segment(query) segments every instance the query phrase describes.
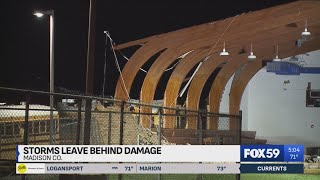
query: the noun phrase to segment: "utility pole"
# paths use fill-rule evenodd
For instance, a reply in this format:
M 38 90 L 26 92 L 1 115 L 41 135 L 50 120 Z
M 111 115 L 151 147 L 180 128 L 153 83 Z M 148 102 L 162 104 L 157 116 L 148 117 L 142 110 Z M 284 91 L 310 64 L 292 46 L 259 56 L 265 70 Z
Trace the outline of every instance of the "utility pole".
M 95 50 L 96 27 L 96 0 L 90 0 L 89 18 L 88 37 L 87 58 L 86 80 L 86 95 L 93 95 L 93 88 L 94 70 Z M 90 144 L 91 124 L 91 115 L 92 99 L 86 99 L 85 108 L 85 113 L 84 134 L 84 140 L 83 144 L 85 145 L 89 145 Z

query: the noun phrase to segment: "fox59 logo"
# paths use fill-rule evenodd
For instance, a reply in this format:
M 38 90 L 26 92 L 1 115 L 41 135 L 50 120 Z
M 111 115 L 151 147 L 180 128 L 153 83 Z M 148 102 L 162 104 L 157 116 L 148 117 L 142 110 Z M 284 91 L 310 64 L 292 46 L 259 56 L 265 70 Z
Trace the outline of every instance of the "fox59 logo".
M 283 146 L 281 145 L 241 145 L 241 161 L 244 162 L 283 162 Z

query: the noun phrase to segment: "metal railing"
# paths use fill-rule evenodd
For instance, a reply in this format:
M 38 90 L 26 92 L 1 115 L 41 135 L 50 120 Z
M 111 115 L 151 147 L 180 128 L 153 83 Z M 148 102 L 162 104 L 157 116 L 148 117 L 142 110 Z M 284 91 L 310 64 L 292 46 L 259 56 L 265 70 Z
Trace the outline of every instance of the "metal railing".
M 53 93 L 0 87 L 0 97 L 7 97 L 9 103 L 0 107 L 0 160 L 15 160 L 15 150 L 16 144 L 59 144 L 78 145 L 82 144 L 86 141 L 94 145 L 153 145 L 159 145 L 163 144 L 170 145 L 182 144 L 195 145 L 193 144 L 210 145 L 241 144 L 241 112 L 237 115 L 231 115 L 207 112 L 206 110 L 195 111 L 179 107 L 162 107 L 161 103 L 153 104 L 119 100 L 90 96 L 59 93 Z M 89 99 L 92 103 L 92 107 L 89 114 L 90 124 L 86 123 L 85 101 Z M 129 179 L 134 177 L 142 179 L 148 175 L 118 175 L 118 179 Z M 158 179 L 172 179 L 183 177 L 183 175 L 157 175 Z M 237 129 L 230 129 L 228 123 L 232 121 L 236 121 L 238 125 Z M 49 107 L 49 97 L 54 95 L 54 110 Z M 211 175 L 194 175 L 199 179 L 210 179 Z M 85 128 L 89 128 L 89 134 L 84 133 Z M 217 179 L 226 175 L 216 175 Z M 237 179 L 237 176 L 231 175 L 227 176 Z M 53 117 L 49 116 L 52 112 Z

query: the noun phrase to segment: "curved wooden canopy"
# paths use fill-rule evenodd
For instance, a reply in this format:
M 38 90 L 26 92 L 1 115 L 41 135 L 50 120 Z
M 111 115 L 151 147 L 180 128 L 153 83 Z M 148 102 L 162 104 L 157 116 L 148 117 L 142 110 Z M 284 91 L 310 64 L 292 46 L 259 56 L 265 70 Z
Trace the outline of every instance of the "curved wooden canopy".
M 135 76 L 144 63 L 153 55 L 157 53 L 166 48 L 176 47 L 190 40 L 205 37 L 209 35 L 214 35 L 214 38 L 212 38 L 212 42 L 216 41 L 217 39 L 229 24 L 233 18 L 229 18 L 227 19 L 218 21 L 176 31 L 139 40 L 120 45 L 115 47 L 115 49 L 120 49 L 136 45 L 143 43 L 146 43 L 131 57 L 129 62 L 125 66 L 122 72 L 124 79 L 124 85 L 119 77 L 115 93 L 115 98 L 120 99 L 126 99 L 128 98 L 124 87 L 126 87 L 129 93 Z M 296 2 L 259 11 L 249 13 L 241 15 L 234 21 L 232 26 L 237 27 L 243 26 L 242 31 L 245 29 L 253 29 L 260 25 L 264 26 L 265 25 L 260 23 L 264 20 L 268 20 L 272 19 L 277 22 L 277 16 L 288 15 L 297 15 L 298 10 L 308 9 L 313 7 L 315 3 L 305 2 Z M 235 28 L 228 31 L 231 33 L 235 33 L 242 29 Z
M 234 51 L 231 50 L 231 58 L 226 65 L 224 65 L 222 69 L 219 73 L 215 79 L 210 91 L 209 100 L 209 112 L 219 112 L 220 105 L 220 101 L 223 93 L 224 88 L 231 76 L 241 67 L 248 62 L 247 59 L 247 54 L 232 56 Z M 187 105 L 187 109 L 191 109 L 195 110 L 199 108 L 199 103 L 202 90 L 206 82 L 210 75 L 215 69 L 218 65 L 227 60 L 226 58 L 220 62 L 218 58 L 218 62 L 212 61 L 208 61 L 203 67 L 200 71 L 195 77 L 191 84 L 188 92 Z M 255 52 L 258 56 L 263 57 L 267 57 L 271 58 L 274 54 L 274 46 L 270 45 L 276 41 L 272 38 L 272 34 L 262 34 L 262 36 L 266 38 L 264 40 L 260 39 L 252 42 L 259 42 L 254 46 L 257 46 Z M 280 46 L 281 43 L 289 43 L 294 44 L 296 39 L 300 37 L 300 31 L 296 29 L 290 31 L 284 29 L 282 32 L 282 36 L 278 37 L 277 42 Z M 208 124 L 207 128 L 212 129 L 216 129 L 217 125 L 214 121 L 210 120 Z M 315 30 L 312 32 L 317 32 L 320 28 L 320 24 L 312 24 L 312 28 L 310 24 L 310 29 Z M 195 128 L 196 122 L 190 124 L 189 128 Z M 266 51 L 266 48 L 269 48 L 270 52 Z M 248 52 L 249 47 L 245 47 Z M 319 19 L 315 19 L 314 21 L 319 21 Z M 283 45 L 286 46 L 286 44 Z
M 241 99 L 247 85 L 251 79 L 258 71 L 264 67 L 263 64 L 263 60 L 264 59 L 260 58 L 259 59 L 250 63 L 243 69 L 241 71 L 237 78 L 234 78 L 230 91 L 229 102 L 229 113 L 233 114 L 237 114 L 238 113 L 240 109 Z M 288 46 L 282 48 L 288 50 L 283 52 L 285 52 L 286 53 L 281 53 L 281 56 L 284 57 L 292 56 L 320 49 L 320 39 L 319 32 L 313 39 L 304 43 L 301 48 L 296 48 L 294 43 Z M 233 122 L 230 122 L 230 129 L 232 129 L 236 128 L 237 124 L 234 120 Z
M 117 49 L 124 48 L 142 43 L 145 43 L 130 59 L 122 71 L 124 83 L 119 77 L 114 98 L 121 99 L 128 99 L 124 86 L 129 93 L 134 79 L 140 68 L 155 54 L 165 49 L 152 65 L 145 78 L 142 87 L 140 97 L 140 101 L 146 103 L 152 103 L 157 86 L 161 77 L 165 70 L 171 64 L 180 56 L 190 51 L 193 51 L 180 62 L 172 74 L 168 82 L 164 98 L 165 106 L 171 106 L 177 97 L 181 85 L 187 73 L 199 62 L 207 55 L 205 52 L 211 52 L 210 56 L 215 58 L 204 62 L 202 66 L 192 81 L 189 88 L 187 99 L 187 109 L 199 109 L 199 101 L 201 93 L 205 83 L 210 75 L 219 65 L 227 60 L 216 55 L 222 48 L 223 41 L 227 42 L 228 48 L 232 52 L 232 60 L 227 62 L 217 76 L 212 86 L 210 93 L 210 112 L 218 112 L 222 93 L 226 83 L 234 72 L 238 70 L 242 65 L 247 63 L 246 54 L 236 54 L 244 49 L 248 52 L 247 46 L 253 41 L 256 53 L 259 57 L 272 57 L 274 53 L 273 49 L 275 44 L 281 44 L 285 46 L 294 43 L 299 37 L 304 25 L 304 20 L 308 18 L 308 28 L 319 31 L 320 11 L 320 2 L 314 1 L 300 1 L 291 3 L 251 13 L 241 15 L 237 17 L 206 24 L 147 38 L 118 46 Z M 231 22 L 233 22 L 221 40 L 213 50 L 213 45 L 217 43 L 223 33 Z M 188 128 L 196 128 L 196 122 L 188 122 Z M 149 122 L 143 120 L 143 125 L 149 128 Z M 273 52 L 269 53 L 264 52 L 265 48 L 269 48 Z M 142 112 L 150 111 L 150 109 L 142 109 Z M 169 127 L 173 127 L 173 124 L 164 124 Z M 213 123 L 210 128 L 217 127 Z M 259 47 L 262 52 L 258 55 Z M 288 52 L 288 56 L 293 55 Z M 238 76 L 242 76 L 241 72 Z
M 210 32 L 215 31 L 220 28 L 227 26 L 229 22 L 234 18 L 232 17 L 228 18 L 195 26 L 174 31 L 141 39 L 122 44 L 115 46 L 115 50 L 125 49 L 126 48 L 146 43 L 155 40 L 153 39 L 166 38 L 176 38 L 181 37 L 183 38 L 187 36 L 193 35 L 204 34 Z M 315 5 L 314 3 L 298 1 L 296 2 L 280 5 L 275 7 L 269 8 L 263 10 L 246 13 L 242 14 L 242 20 L 237 19 L 240 21 L 233 23 L 237 26 L 245 22 L 257 21 L 273 17 L 278 16 L 294 13 L 295 9 L 297 14 L 298 11 L 299 13 L 299 9 L 306 9 L 311 7 Z
M 212 86 L 210 93 L 209 99 L 210 111 L 213 112 L 219 112 L 220 101 L 222 94 L 223 89 L 230 78 L 242 65 L 249 62 L 243 60 L 241 65 L 241 60 L 236 62 L 235 61 L 231 61 L 225 65 L 216 78 Z M 305 52 L 302 46 L 300 49 L 296 47 L 296 41 L 293 39 L 298 39 L 300 36 L 300 34 L 296 33 L 291 37 L 291 41 L 286 40 L 281 42 L 280 37 L 277 42 L 280 47 L 281 51 L 279 52 L 280 57 L 283 58 L 295 55 L 294 51 L 301 52 Z M 275 54 L 274 47 L 267 45 L 260 45 L 255 49 L 255 54 L 261 59 L 273 59 Z M 320 24 L 314 24 L 308 28 L 313 32 L 313 38 L 316 39 L 320 36 L 319 32 L 320 28 Z M 315 40 L 305 43 L 309 45 L 312 41 L 316 46 Z M 237 77 L 241 77 L 240 73 Z M 290 36 L 285 36 L 286 39 Z

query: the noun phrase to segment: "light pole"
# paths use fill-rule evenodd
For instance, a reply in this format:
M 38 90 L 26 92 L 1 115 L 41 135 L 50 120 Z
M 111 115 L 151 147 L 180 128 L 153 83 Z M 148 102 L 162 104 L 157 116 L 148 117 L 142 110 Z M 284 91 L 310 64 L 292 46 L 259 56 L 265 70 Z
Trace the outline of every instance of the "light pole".
M 34 14 L 36 16 L 39 18 L 40 18 L 44 15 L 49 15 L 50 17 L 50 93 L 53 93 L 54 93 L 54 10 L 48 10 L 46 11 L 35 11 Z M 54 96 L 51 94 L 50 97 L 50 144 L 54 144 L 55 142 L 55 127 L 56 123 L 54 123 L 53 116 Z

